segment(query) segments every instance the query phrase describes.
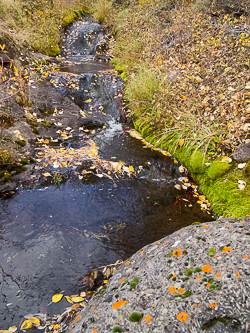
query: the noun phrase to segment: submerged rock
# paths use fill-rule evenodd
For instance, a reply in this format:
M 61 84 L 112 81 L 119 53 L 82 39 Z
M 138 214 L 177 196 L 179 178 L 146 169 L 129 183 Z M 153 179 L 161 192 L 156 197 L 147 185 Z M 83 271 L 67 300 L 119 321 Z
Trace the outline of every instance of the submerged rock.
M 233 157 L 236 161 L 241 163 L 248 162 L 250 159 L 250 143 L 248 143 L 241 146 L 241 147 L 234 152 Z

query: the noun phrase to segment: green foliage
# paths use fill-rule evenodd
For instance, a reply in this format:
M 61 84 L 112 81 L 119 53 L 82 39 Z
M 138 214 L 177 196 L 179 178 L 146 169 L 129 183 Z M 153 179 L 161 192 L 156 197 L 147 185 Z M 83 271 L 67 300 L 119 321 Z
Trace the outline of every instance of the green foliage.
M 132 312 L 129 317 L 129 320 L 132 322 L 138 322 L 143 318 L 143 314 L 138 312 Z
M 214 180 L 218 178 L 223 176 L 226 173 L 232 168 L 232 164 L 229 164 L 223 163 L 218 160 L 217 160 L 213 162 L 212 163 L 208 169 L 208 177 Z

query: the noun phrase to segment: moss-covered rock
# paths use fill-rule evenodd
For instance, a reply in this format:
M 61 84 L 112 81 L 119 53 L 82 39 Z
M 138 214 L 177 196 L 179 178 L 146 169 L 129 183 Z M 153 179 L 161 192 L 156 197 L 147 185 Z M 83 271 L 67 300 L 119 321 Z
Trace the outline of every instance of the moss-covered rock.
M 212 162 L 209 168 L 208 169 L 208 174 L 209 178 L 210 178 L 214 180 L 218 178 L 223 176 L 225 174 L 232 168 L 232 164 L 229 164 L 223 163 L 218 160 Z
M 206 167 L 204 164 L 205 160 L 205 156 L 199 151 L 196 151 L 191 157 L 190 162 L 189 162 L 191 169 L 192 167 L 192 172 L 196 174 L 201 173 L 203 173 Z

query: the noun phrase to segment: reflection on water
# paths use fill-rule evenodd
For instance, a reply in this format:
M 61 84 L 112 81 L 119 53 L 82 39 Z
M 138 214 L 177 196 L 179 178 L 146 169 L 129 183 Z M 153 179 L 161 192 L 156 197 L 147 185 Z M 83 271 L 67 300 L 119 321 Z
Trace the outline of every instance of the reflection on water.
M 145 245 L 173 232 L 178 229 L 195 221 L 209 221 L 210 217 L 201 213 L 198 205 L 194 204 L 192 208 L 176 205 L 176 196 L 180 194 L 173 186 L 179 176 L 178 169 L 173 163 L 171 159 L 166 159 L 157 152 L 153 152 L 148 149 L 143 149 L 141 143 L 130 137 L 119 126 L 116 135 L 107 135 L 107 139 L 96 136 L 96 141 L 102 143 L 100 150 L 101 155 L 108 158 L 114 157 L 118 160 L 122 158 L 127 164 L 144 167 L 140 178 L 129 178 L 117 180 L 103 179 L 97 179 L 95 183 L 89 184 L 84 183 L 78 179 L 73 178 L 58 187 L 54 186 L 33 190 L 21 190 L 12 199 L 2 200 L 0 209 L 1 225 L 1 248 L 0 252 L 1 262 L 1 290 L 0 297 L 1 303 L 0 318 L 5 327 L 14 323 L 18 325 L 21 317 L 27 313 L 36 312 L 42 307 L 46 307 L 50 301 L 52 295 L 64 290 L 66 294 L 73 294 L 78 291 L 77 282 L 85 273 L 95 267 L 114 262 L 118 259 L 125 259 Z M 66 305 L 62 303 L 54 305 L 50 305 L 48 309 L 49 313 L 58 312 Z

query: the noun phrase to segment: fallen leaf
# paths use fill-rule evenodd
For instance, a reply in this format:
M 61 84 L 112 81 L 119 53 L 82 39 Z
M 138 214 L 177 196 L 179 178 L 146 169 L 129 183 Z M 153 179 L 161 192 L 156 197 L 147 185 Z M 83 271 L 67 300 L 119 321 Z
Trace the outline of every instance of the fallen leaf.
M 242 163 L 238 164 L 238 169 L 243 169 L 246 165 L 246 163 Z
M 46 177 L 50 177 L 51 176 L 52 178 L 52 175 L 48 172 L 46 172 L 42 174 Z
M 173 186 L 175 187 L 175 188 L 179 190 L 181 190 L 181 186 L 178 184 L 177 184 Z
M 56 294 L 52 296 L 52 301 L 53 303 L 57 303 L 58 302 L 62 300 L 60 299 L 62 299 L 64 295 L 62 294 Z
M 17 327 L 14 325 L 10 327 L 9 326 L 9 331 L 13 333 L 17 331 Z M 1 331 L 0 330 L 0 332 L 1 332 Z
M 182 174 L 185 170 L 185 169 L 182 165 L 179 167 L 179 170 Z
M 71 297 L 71 300 L 76 303 L 78 303 L 84 301 L 84 298 L 79 296 L 73 296 L 75 297 Z
M 22 323 L 21 330 L 25 330 L 31 328 L 32 328 L 32 323 L 29 319 L 27 320 L 26 320 Z
M 179 140 L 178 142 L 181 148 L 183 146 L 184 142 L 184 140 Z

